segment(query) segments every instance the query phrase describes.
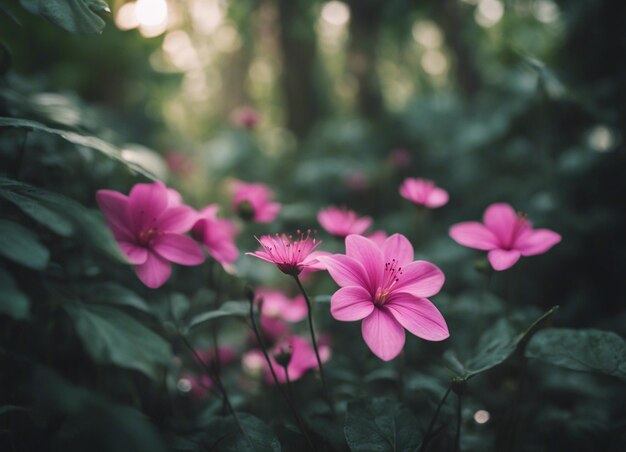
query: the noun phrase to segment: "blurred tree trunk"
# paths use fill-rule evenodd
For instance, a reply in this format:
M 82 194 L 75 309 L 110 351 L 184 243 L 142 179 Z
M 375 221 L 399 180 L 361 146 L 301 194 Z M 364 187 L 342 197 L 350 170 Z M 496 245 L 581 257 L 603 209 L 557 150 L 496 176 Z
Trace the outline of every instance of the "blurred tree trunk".
M 466 5 L 461 4 L 460 0 L 436 0 L 433 2 L 435 19 L 444 32 L 447 43 L 454 56 L 454 60 L 453 69 L 458 87 L 462 94 L 466 97 L 470 97 L 479 89 L 481 82 L 480 75 L 475 64 L 476 59 L 473 56 L 467 43 L 471 41 L 466 38 L 465 24 L 473 24 L 473 19 L 462 10 Z
M 356 77 L 358 83 L 357 100 L 359 110 L 365 117 L 373 119 L 379 118 L 383 111 L 383 100 L 380 87 L 380 82 L 377 72 L 376 64 L 377 60 L 376 50 L 384 3 L 378 0 L 369 1 L 359 0 L 349 0 L 351 15 L 349 30 L 348 64 L 350 72 Z
M 282 81 L 287 113 L 287 126 L 300 138 L 304 137 L 319 118 L 321 113 L 320 93 L 316 86 L 317 58 L 316 35 L 314 27 L 315 21 L 308 1 L 296 0 L 278 0 L 278 6 L 280 29 L 279 41 L 281 46 L 283 63 L 282 74 Z

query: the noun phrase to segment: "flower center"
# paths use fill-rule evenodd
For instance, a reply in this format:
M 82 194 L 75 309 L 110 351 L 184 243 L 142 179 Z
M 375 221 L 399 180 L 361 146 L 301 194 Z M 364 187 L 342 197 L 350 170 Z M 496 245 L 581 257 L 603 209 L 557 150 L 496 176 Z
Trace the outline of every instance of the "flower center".
M 153 227 L 152 226 L 151 228 L 141 231 L 139 235 L 139 243 L 143 246 L 149 246 L 154 239 L 162 234 L 157 228 Z
M 385 263 L 385 266 L 382 280 L 380 285 L 375 294 L 374 302 L 377 306 L 381 306 L 386 302 L 394 287 L 399 281 L 402 274 L 403 274 L 402 267 L 397 265 L 398 263 L 397 259 L 393 259 L 389 262 Z

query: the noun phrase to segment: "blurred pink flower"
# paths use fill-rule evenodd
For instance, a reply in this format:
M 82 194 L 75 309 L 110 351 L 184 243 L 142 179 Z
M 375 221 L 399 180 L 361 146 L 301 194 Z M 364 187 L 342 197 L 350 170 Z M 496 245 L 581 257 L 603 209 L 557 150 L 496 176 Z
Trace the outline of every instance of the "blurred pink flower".
M 426 298 L 439 293 L 445 278 L 439 267 L 425 261 L 413 261 L 414 253 L 412 245 L 403 235 L 393 234 L 380 247 L 363 236 L 351 235 L 346 238 L 346 255 L 339 254 L 321 258 L 331 276 L 341 288 L 331 297 L 331 314 L 337 321 L 362 321 L 362 336 L 371 351 L 382 360 L 388 361 L 400 354 L 405 342 L 405 328 L 414 335 L 429 341 L 440 341 L 449 337 L 447 325 L 439 310 Z
M 232 111 L 230 119 L 232 124 L 238 127 L 244 127 L 242 128 L 252 129 L 257 126 L 260 118 L 259 113 L 253 108 L 249 106 L 243 106 L 239 107 Z
M 100 208 L 104 213 L 106 221 L 120 248 L 134 268 L 139 279 L 149 288 L 157 288 L 164 284 L 171 275 L 171 262 L 191 266 L 201 264 L 204 260 L 204 254 L 194 240 L 182 234 L 191 229 L 196 219 L 196 213 L 188 206 L 171 204 L 169 190 L 161 181 L 149 184 L 141 183 L 134 186 L 128 196 L 109 190 L 99 190 L 95 196 Z
M 351 171 L 345 178 L 345 183 L 347 188 L 354 191 L 360 191 L 365 190 L 368 186 L 368 179 L 366 174 L 362 171 Z
M 273 193 L 265 184 L 249 183 L 237 181 L 234 186 L 233 210 L 239 214 L 243 219 L 253 221 L 259 223 L 270 223 L 275 220 L 279 213 L 281 208 L 281 204 L 272 202 Z
M 220 364 L 227 365 L 233 363 L 237 358 L 237 352 L 234 348 L 230 346 L 223 345 L 218 347 L 218 353 L 220 360 Z M 210 365 L 215 362 L 215 351 L 213 347 L 209 347 L 204 349 L 196 350 L 196 352 L 200 358 L 205 364 Z
M 561 241 L 561 236 L 556 232 L 546 229 L 533 229 L 531 223 L 524 214 L 516 213 L 510 205 L 505 203 L 496 203 L 489 206 L 486 210 L 483 217 L 483 224 L 476 222 L 462 222 L 451 227 L 449 232 L 451 237 L 458 243 L 471 248 L 488 251 L 488 259 L 494 270 L 499 271 L 505 270 L 513 266 L 521 256 L 530 256 L 544 253 Z
M 284 339 L 269 352 L 271 362 L 279 383 L 287 383 L 287 377 L 284 367 L 278 364 L 275 358 L 275 355 L 284 351 L 291 352 L 291 358 L 287 367 L 287 371 L 289 375 L 289 380 L 293 382 L 299 379 L 308 371 L 312 369 L 318 369 L 318 365 L 313 347 L 307 339 L 294 335 Z M 259 355 L 263 360 L 264 377 L 266 382 L 272 384 L 274 381 L 269 366 L 260 351 L 252 350 L 254 358 L 247 357 L 247 362 L 261 363 L 258 359 Z M 319 345 L 320 358 L 323 363 L 327 362 L 330 357 L 330 348 L 326 345 Z
M 175 151 L 170 151 L 165 154 L 165 160 L 167 165 L 171 171 L 177 174 L 182 175 L 187 175 L 192 174 L 195 168 L 193 162 L 190 157 L 181 152 Z
M 385 231 L 381 230 L 377 230 L 366 236 L 380 247 L 388 237 L 387 233 Z
M 209 254 L 218 262 L 223 265 L 231 264 L 238 258 L 239 252 L 235 244 L 234 239 L 237 232 L 235 226 L 230 220 L 217 218 L 217 212 L 220 207 L 216 204 L 212 204 L 200 211 L 191 232 L 194 239 L 203 244 L 206 248 Z
M 321 242 L 310 236 L 312 231 L 308 230 L 306 235 L 300 231 L 297 231 L 297 237 L 277 234 L 275 236 L 265 235 L 257 239 L 261 245 L 263 249 L 253 253 L 245 253 L 274 264 L 284 273 L 289 275 L 296 276 L 300 274 L 304 268 L 315 269 L 323 269 L 318 259 L 323 253 L 313 251 Z
M 344 238 L 351 234 L 361 234 L 365 232 L 372 223 L 371 217 L 358 217 L 356 212 L 344 208 L 330 207 L 325 209 L 320 210 L 317 215 L 317 219 L 320 225 L 330 234 L 340 238 Z
M 448 193 L 444 190 L 436 186 L 433 182 L 418 178 L 407 178 L 400 187 L 399 192 L 401 196 L 417 205 L 424 206 L 428 208 L 437 208 L 446 204 L 449 198 Z
M 298 295 L 293 298 L 289 298 L 281 291 L 262 288 L 256 291 L 256 296 L 259 301 L 263 300 L 262 314 L 267 317 L 278 318 L 290 322 L 298 322 L 304 319 L 307 315 L 307 306 L 303 295 Z
M 409 166 L 411 162 L 411 155 L 410 151 L 404 148 L 399 148 L 391 151 L 389 155 L 390 160 L 393 166 L 397 168 L 401 168 Z

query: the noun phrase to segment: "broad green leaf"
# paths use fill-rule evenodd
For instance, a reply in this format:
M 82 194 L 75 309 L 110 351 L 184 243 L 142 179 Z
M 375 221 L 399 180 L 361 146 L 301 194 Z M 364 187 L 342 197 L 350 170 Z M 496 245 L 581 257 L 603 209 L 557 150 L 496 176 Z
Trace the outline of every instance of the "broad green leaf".
M 602 373 L 616 377 L 626 382 L 626 341 L 620 336 L 612 332 L 593 329 L 584 329 L 580 330 L 563 328 L 551 328 L 539 332 L 531 339 L 525 353 L 527 357 L 537 359 L 550 364 L 578 371 Z
M 415 451 L 421 442 L 421 436 L 416 419 L 408 409 L 397 403 L 386 399 L 372 399 L 374 400 L 352 402 L 348 404 L 344 433 L 350 450 L 354 452 L 389 451 Z
M 155 379 L 159 377 L 158 367 L 171 363 L 171 352 L 169 344 L 160 336 L 140 323 L 132 317 L 114 307 L 70 302 L 64 306 L 72 318 L 78 333 L 88 354 L 99 364 L 113 364 L 125 368 L 138 370 Z
M 151 173 L 141 166 L 134 162 L 129 161 L 124 158 L 120 149 L 113 145 L 99 138 L 92 136 L 84 135 L 71 131 L 49 127 L 36 121 L 14 118 L 0 117 L 0 128 L 5 127 L 28 129 L 56 135 L 73 144 L 86 147 L 100 152 L 108 157 L 121 162 L 131 170 L 147 177 L 151 179 L 155 179 L 155 175 Z
M 238 413 L 239 425 L 233 416 L 221 417 L 216 417 L 211 420 L 206 428 L 210 439 L 213 442 L 209 446 L 211 450 L 230 451 L 281 452 L 281 447 L 279 442 L 271 428 L 261 420 L 254 416 L 244 413 Z
M 0 188 L 0 196 L 17 206 L 20 210 L 33 219 L 59 235 L 67 237 L 73 233 L 74 229 L 72 223 L 62 216 L 46 207 L 40 202 L 32 198 Z
M 14 280 L 13 276 L 4 269 L 0 268 L 0 314 L 6 314 L 18 320 L 23 320 L 29 318 L 29 300 L 25 294 L 19 289 Z
M 235 317 L 246 317 L 249 313 L 249 306 L 248 302 L 238 301 L 227 301 L 218 309 L 205 312 L 192 318 L 188 326 L 188 330 L 189 330 L 210 321 L 218 318 L 234 316 Z
M 64 29 L 73 33 L 101 33 L 105 25 L 104 20 L 97 14 L 103 12 L 111 12 L 108 6 L 103 0 L 20 0 L 21 5 L 30 12 L 44 17 L 51 22 Z
M 526 329 L 522 333 L 517 333 L 507 319 L 501 319 L 490 329 L 481 336 L 474 355 L 465 365 L 465 374 L 460 377 L 464 378 L 469 378 L 488 370 L 502 363 L 506 360 L 517 350 L 523 352 L 526 345 L 531 338 L 542 324 L 544 320 L 551 316 L 559 307 L 555 306 L 541 316 Z
M 91 302 L 106 304 L 125 306 L 131 307 L 147 313 L 152 313 L 149 305 L 140 297 L 136 293 L 125 287 L 112 282 L 98 283 L 86 285 L 84 289 L 85 295 Z
M 29 413 L 28 409 L 24 407 L 12 405 L 2 405 L 4 406 L 0 406 L 0 416 L 1 416 L 8 413 L 15 412 L 24 412 Z
M 46 268 L 49 260 L 49 251 L 39 241 L 37 237 L 33 232 L 14 222 L 2 219 L 0 221 L 0 255 L 17 263 L 36 270 L 42 270 Z

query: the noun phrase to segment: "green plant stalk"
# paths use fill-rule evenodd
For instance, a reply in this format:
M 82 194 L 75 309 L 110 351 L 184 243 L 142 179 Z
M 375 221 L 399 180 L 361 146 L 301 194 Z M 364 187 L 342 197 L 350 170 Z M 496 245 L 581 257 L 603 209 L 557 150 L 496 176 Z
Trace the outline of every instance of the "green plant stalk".
M 461 429 L 462 423 L 462 396 L 459 394 L 457 394 L 457 398 L 456 421 L 456 427 L 455 442 L 454 451 L 459 452 L 460 448 Z
M 319 368 L 325 398 L 329 406 L 332 415 L 335 416 L 335 412 L 326 381 L 323 367 L 318 348 L 314 327 L 312 313 L 312 305 L 308 296 L 298 276 L 294 274 L 294 278 L 299 288 L 305 299 L 307 306 L 308 321 L 311 339 Z
M 447 389 L 445 393 L 440 401 L 434 414 L 430 422 L 424 437 L 422 444 L 419 450 L 421 452 L 425 451 L 429 441 L 430 441 L 430 437 L 435 424 L 438 417 L 441 409 L 448 397 L 452 389 L 452 384 Z

